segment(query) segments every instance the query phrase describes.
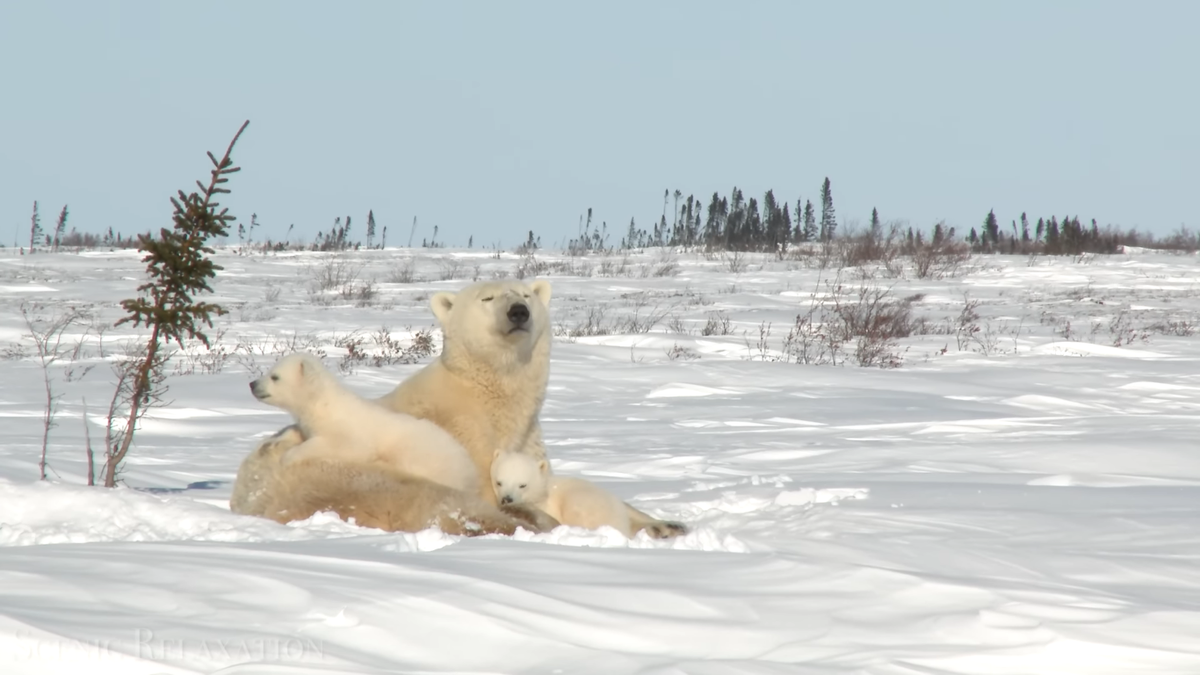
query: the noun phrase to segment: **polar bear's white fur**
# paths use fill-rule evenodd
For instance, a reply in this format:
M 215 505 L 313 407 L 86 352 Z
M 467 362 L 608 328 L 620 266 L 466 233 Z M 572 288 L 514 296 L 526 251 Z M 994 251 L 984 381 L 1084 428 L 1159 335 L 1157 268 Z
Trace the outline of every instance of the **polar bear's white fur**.
M 431 307 L 444 332 L 443 348 L 439 357 L 378 401 L 391 409 L 432 421 L 446 430 L 468 449 L 478 472 L 481 498 L 496 504 L 495 494 L 489 487 L 493 450 L 498 447 L 527 453 L 539 459 L 546 457 L 538 417 L 545 397 L 552 337 L 549 316 L 550 284 L 542 279 L 529 284 L 511 280 L 472 284 L 457 293 L 440 292 L 431 297 Z
M 491 485 L 491 466 L 495 448 L 522 452 L 538 460 L 546 458 L 539 415 L 544 402 L 550 366 L 551 328 L 549 314 L 550 284 L 543 280 L 527 283 L 512 280 L 471 284 L 457 293 L 439 292 L 431 298 L 431 307 L 442 329 L 444 340 L 441 355 L 377 401 L 387 408 L 438 424 L 467 449 L 477 471 L 477 497 L 494 506 L 499 505 Z M 261 513 L 263 503 L 278 503 L 284 497 L 271 494 L 271 488 L 252 489 L 253 483 L 239 471 L 230 506 L 238 513 Z M 687 531 L 682 524 L 658 520 L 626 505 L 634 530 L 645 530 L 655 537 L 669 537 Z M 537 514 L 508 505 L 503 509 L 511 515 L 537 522 L 543 530 L 555 524 Z M 306 439 L 305 434 L 280 434 L 271 443 L 283 447 Z M 267 461 L 255 464 L 260 475 L 273 469 Z M 269 482 L 293 489 L 291 482 Z M 320 482 L 320 477 L 312 474 L 305 479 Z
M 497 449 L 491 469 L 492 488 L 501 504 L 522 504 L 536 507 L 563 524 L 591 529 L 607 526 L 615 528 L 628 538 L 634 534 L 627 506 L 620 499 L 587 480 L 551 474 L 547 461 L 521 452 L 505 452 Z
M 261 401 L 283 409 L 292 414 L 305 440 L 285 454 L 282 459 L 285 465 L 312 459 L 332 460 L 356 464 L 384 464 L 400 474 L 422 479 L 474 494 L 479 492 L 480 484 L 475 465 L 467 451 L 449 433 L 432 422 L 389 410 L 348 390 L 314 355 L 295 353 L 280 359 L 267 374 L 251 383 L 251 392 Z
M 361 526 L 393 531 L 414 532 L 433 527 L 454 535 L 504 534 L 513 535 L 519 527 L 535 532 L 551 529 L 555 524 L 524 517 L 524 513 L 506 513 L 479 498 L 475 493 L 452 489 L 443 485 L 397 472 L 388 465 L 370 465 L 316 458 L 287 464 L 282 459 L 289 451 L 298 448 L 305 440 L 297 426 L 289 426 L 261 444 L 242 461 L 229 507 L 235 513 L 263 517 L 282 523 L 305 519 L 316 513 L 330 511 Z

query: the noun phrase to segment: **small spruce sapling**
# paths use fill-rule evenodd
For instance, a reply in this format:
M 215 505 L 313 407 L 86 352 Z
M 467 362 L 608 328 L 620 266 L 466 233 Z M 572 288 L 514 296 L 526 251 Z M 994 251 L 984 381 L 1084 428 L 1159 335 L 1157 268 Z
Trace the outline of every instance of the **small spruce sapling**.
M 128 452 L 139 420 L 164 392 L 165 347 L 174 340 L 182 349 L 185 339 L 197 339 L 208 348 L 209 342 L 200 324 L 212 327 L 211 314 L 221 315 L 227 312 L 218 305 L 195 300 L 196 295 L 212 291 L 209 282 L 221 268 L 210 260 L 213 249 L 206 244 L 210 238 L 227 236 L 229 223 L 236 219 L 216 202 L 217 195 L 231 192 L 222 186 L 229 175 L 239 171 L 230 157 L 234 147 L 250 121 L 245 121 L 220 160 L 207 153 L 213 166 L 209 185 L 196 181 L 200 191 L 185 195 L 181 189 L 171 200 L 174 210 L 172 229 L 161 228 L 157 239 L 147 234 L 139 235 L 139 244 L 150 280 L 138 287 L 140 297 L 124 300 L 121 304 L 127 315 L 116 322 L 116 327 L 126 323 L 150 328 L 150 335 L 131 361 L 118 370 L 119 382 L 110 410 L 105 452 L 104 487 L 115 487 L 117 472 Z M 124 428 L 115 428 L 116 420 L 124 417 Z

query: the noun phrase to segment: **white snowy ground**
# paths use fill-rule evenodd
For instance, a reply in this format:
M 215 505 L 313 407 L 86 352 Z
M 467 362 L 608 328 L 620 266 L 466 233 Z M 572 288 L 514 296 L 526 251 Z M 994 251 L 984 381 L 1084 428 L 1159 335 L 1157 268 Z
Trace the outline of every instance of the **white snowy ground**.
M 893 370 L 779 362 L 782 336 L 832 270 L 753 257 L 742 272 L 727 260 L 677 254 L 675 276 L 641 278 L 665 264 L 661 251 L 632 256 L 622 277 L 600 277 L 603 259 L 538 258 L 567 264 L 552 272 L 554 320 L 562 333 L 585 322 L 661 316 L 650 333 L 556 338 L 544 427 L 556 472 L 590 476 L 650 513 L 688 521 L 695 532 L 675 542 L 627 541 L 615 533 L 564 529 L 538 536 L 455 539 L 435 531 L 394 535 L 355 527 L 323 514 L 289 527 L 228 513 L 227 498 L 240 458 L 286 418 L 250 398 L 246 383 L 287 344 L 324 345 L 331 366 L 345 353 L 330 344 L 339 334 L 388 326 L 397 338 L 433 325 L 427 296 L 522 264 L 513 254 L 391 250 L 343 254 L 334 263 L 380 283 L 369 307 L 338 300 L 315 303 L 308 281 L 328 265 L 329 255 L 221 256 L 216 299 L 232 309 L 213 332 L 230 355 L 218 373 L 203 373 L 214 357 L 197 354 L 194 374 L 169 378 L 171 403 L 144 422 L 119 490 L 83 487 L 84 397 L 98 448 L 113 377 L 92 331 L 78 359 L 51 368 L 61 403 L 49 445 L 50 482 L 37 482 L 44 392 L 32 354 L 0 363 L 0 673 L 674 673 L 937 674 L 1200 673 L 1200 360 L 1200 267 L 1196 257 L 1146 254 L 1078 259 L 975 258 L 959 276 L 935 281 L 874 275 L 897 296 L 922 295 L 913 312 L 956 332 L 966 292 L 980 303 L 974 341 L 939 333 L 902 340 L 903 367 Z M 0 253 L 0 347 L 22 340 L 21 301 L 44 303 L 42 317 L 84 304 L 110 325 L 143 276 L 136 252 L 18 255 Z M 345 379 L 363 394 L 380 395 L 420 364 L 358 368 Z M 733 335 L 700 336 L 708 317 L 729 316 Z M 386 283 L 415 254 L 417 282 Z M 109 330 L 102 343 L 110 359 L 123 331 Z M 80 379 L 65 380 L 65 368 L 99 364 Z M 773 323 L 760 348 L 761 323 Z

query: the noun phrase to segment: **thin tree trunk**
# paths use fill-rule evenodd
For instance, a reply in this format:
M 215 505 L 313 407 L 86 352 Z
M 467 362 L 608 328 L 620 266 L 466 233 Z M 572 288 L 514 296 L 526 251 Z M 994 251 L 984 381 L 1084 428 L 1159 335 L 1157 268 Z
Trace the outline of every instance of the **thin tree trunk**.
M 86 401 L 86 397 L 83 397 L 83 417 L 85 436 L 86 457 L 87 463 L 87 486 L 94 486 L 95 471 L 94 468 L 94 454 L 90 436 L 90 431 L 88 419 L 88 414 Z
M 130 411 L 126 426 L 119 449 L 111 453 L 105 468 L 105 487 L 116 487 L 115 479 L 117 468 L 126 456 L 132 441 L 134 429 L 141 412 L 143 398 L 150 385 L 149 381 L 151 369 L 155 360 L 159 346 L 159 327 L 155 325 L 149 338 L 146 355 L 137 373 L 137 378 L 131 394 Z
M 48 371 L 48 366 L 45 362 L 45 358 L 43 355 L 43 375 L 46 397 L 44 415 L 43 434 L 41 454 L 39 465 L 40 471 L 40 480 L 47 480 L 47 460 L 48 438 L 53 415 L 53 399 L 51 386 Z

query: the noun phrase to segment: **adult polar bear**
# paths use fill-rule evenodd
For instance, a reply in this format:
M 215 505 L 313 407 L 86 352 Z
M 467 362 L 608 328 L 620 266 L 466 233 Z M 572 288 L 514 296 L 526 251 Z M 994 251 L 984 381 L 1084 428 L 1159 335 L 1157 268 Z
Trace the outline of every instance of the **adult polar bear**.
M 491 463 L 497 449 L 524 452 L 540 460 L 546 456 L 538 417 L 545 398 L 550 363 L 551 331 L 548 309 L 552 289 L 547 281 L 541 280 L 529 284 L 513 281 L 475 283 L 456 293 L 440 292 L 431 297 L 431 307 L 443 331 L 443 349 L 438 358 L 377 401 L 388 408 L 437 423 L 468 449 L 480 475 L 481 488 L 478 497 L 492 507 L 498 503 L 491 485 Z M 297 490 L 296 480 L 275 480 L 276 458 L 289 447 L 304 440 L 295 430 L 268 439 L 244 461 L 234 486 L 231 507 L 232 511 L 263 516 L 266 505 L 279 510 L 290 498 L 281 493 Z M 666 538 L 687 531 L 681 524 L 658 520 L 627 505 L 633 532 L 644 530 L 652 536 Z M 302 481 L 323 481 L 319 473 L 306 474 Z M 338 493 L 339 501 L 353 503 L 353 497 Z

